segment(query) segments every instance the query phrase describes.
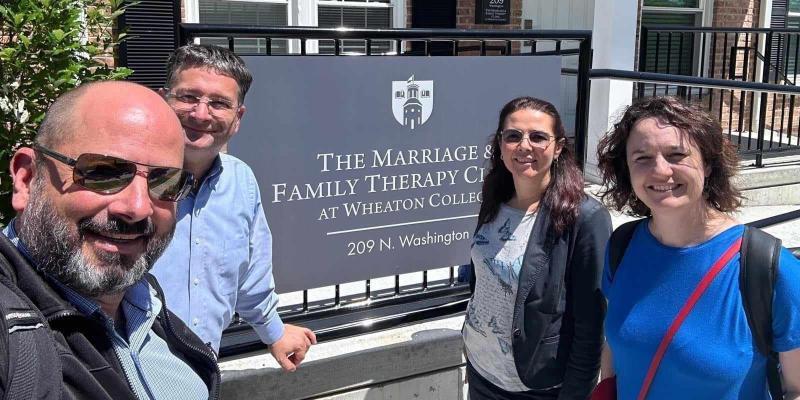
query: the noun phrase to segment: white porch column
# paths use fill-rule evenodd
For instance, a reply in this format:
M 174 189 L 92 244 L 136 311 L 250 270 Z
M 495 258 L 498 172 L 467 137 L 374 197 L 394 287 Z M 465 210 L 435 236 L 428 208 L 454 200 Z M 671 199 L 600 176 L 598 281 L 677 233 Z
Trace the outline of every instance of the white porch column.
M 290 26 L 303 26 L 314 27 L 318 26 L 318 11 L 317 0 L 289 0 L 290 14 Z M 318 53 L 318 40 L 306 40 L 306 54 L 313 54 Z M 299 44 L 295 44 L 293 40 L 291 46 L 293 52 L 296 46 L 299 53 Z
M 639 0 L 595 0 L 592 44 L 594 52 L 592 69 L 615 69 L 634 71 L 636 31 L 639 4 Z M 600 182 L 600 177 L 597 167 L 596 151 L 598 142 L 615 120 L 619 111 L 631 103 L 633 83 L 606 79 L 593 79 L 591 83 L 588 130 L 586 174 L 586 179 L 593 182 Z
M 392 11 L 393 18 L 392 24 L 392 28 L 406 28 L 406 0 L 393 0 L 392 3 L 393 10 Z
M 183 4 L 185 13 L 183 22 L 190 23 L 199 23 L 199 7 L 198 0 L 185 0 Z

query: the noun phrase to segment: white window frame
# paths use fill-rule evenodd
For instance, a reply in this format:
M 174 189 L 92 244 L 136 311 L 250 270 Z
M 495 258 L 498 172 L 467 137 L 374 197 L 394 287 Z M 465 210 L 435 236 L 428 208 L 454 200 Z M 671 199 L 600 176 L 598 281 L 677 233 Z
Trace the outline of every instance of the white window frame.
M 190 23 L 199 23 L 199 0 L 184 0 L 185 22 Z M 293 20 L 292 3 L 293 3 L 299 0 L 229 0 L 235 2 L 264 3 L 285 4 L 287 8 L 287 18 L 286 25 L 291 27 Z M 294 52 L 296 47 L 300 47 L 293 41 L 289 41 L 288 51 L 290 53 Z M 198 44 L 200 43 L 200 38 L 195 38 L 193 43 Z
M 314 20 L 316 20 L 317 10 L 316 5 L 323 5 L 356 6 L 363 7 L 389 7 L 393 8 L 393 15 L 392 28 L 404 28 L 406 24 L 405 20 L 406 14 L 405 10 L 406 0 L 393 0 L 389 3 L 380 3 L 368 0 L 364 2 L 345 0 L 234 0 L 244 2 L 277 3 L 286 4 L 289 8 L 289 19 L 286 24 L 289 26 L 298 26 L 298 20 L 307 20 L 312 14 Z M 184 0 L 185 14 L 184 22 L 191 23 L 199 23 L 199 0 Z
M 190 23 L 199 23 L 199 0 L 184 0 L 185 14 L 185 22 Z M 291 4 L 289 4 L 298 0 L 229 0 L 235 2 L 267 3 L 283 4 L 287 4 L 287 10 L 291 10 Z M 291 26 L 292 21 L 291 12 L 287 12 L 287 26 Z
M 389 28 L 395 27 L 398 21 L 397 12 L 398 8 L 403 8 L 403 20 L 405 17 L 405 11 L 404 13 L 405 4 L 404 0 L 393 0 L 388 3 L 386 2 L 379 2 L 375 0 L 358 1 L 342 0 L 317 0 L 319 6 L 343 7 L 362 8 L 390 9 L 391 16 Z M 391 44 L 391 49 L 393 49 L 389 54 L 397 52 L 396 45 L 393 41 Z M 362 53 L 354 53 L 358 55 Z M 343 52 L 342 54 L 348 54 Z
M 411 0 L 393 0 L 389 3 L 370 0 L 364 1 L 338 0 L 231 0 L 239 2 L 274 3 L 287 5 L 287 26 L 318 26 L 318 9 L 319 5 L 326 6 L 365 7 L 392 8 L 391 28 L 406 28 L 406 2 Z M 188 23 L 199 23 L 199 0 L 184 0 L 185 16 L 184 21 Z M 307 40 L 306 45 L 307 54 L 313 54 L 317 52 L 318 44 L 316 40 Z M 299 43 L 293 39 L 289 44 L 289 54 L 299 52 Z M 195 39 L 195 43 L 199 43 L 199 39 Z
M 405 2 L 411 0 L 392 0 L 388 3 L 384 2 L 379 2 L 375 0 L 358 1 L 344 0 L 311 0 L 316 2 L 316 8 L 314 8 L 314 14 L 315 22 L 314 26 L 318 26 L 318 6 L 325 6 L 351 7 L 366 8 L 390 8 L 392 17 L 389 28 L 402 28 L 406 26 L 405 17 L 406 19 Z M 317 45 L 316 49 L 318 49 L 318 42 Z
M 699 14 L 700 26 L 712 26 L 713 20 L 713 0 L 699 0 L 697 7 L 675 7 L 653 6 L 645 6 L 642 0 L 642 15 L 646 12 L 685 14 Z M 700 57 L 696 57 L 695 64 L 693 70 L 699 70 L 703 63 Z M 706 48 L 701 52 L 710 58 L 710 41 L 706 41 Z M 702 73 L 707 76 L 710 63 L 706 62 Z M 698 37 L 696 41 L 697 52 L 700 53 L 699 47 L 701 42 Z M 639 43 L 640 48 L 645 44 L 640 36 Z
M 789 10 L 787 1 L 787 13 L 786 18 L 787 26 L 788 28 L 788 23 L 790 18 L 800 20 L 800 12 L 793 12 Z M 792 74 L 790 75 L 788 69 L 786 72 L 786 77 L 795 83 L 795 86 L 798 86 L 798 79 L 800 78 L 800 74 Z M 786 51 L 786 57 L 789 58 L 789 49 L 782 49 Z M 800 60 L 795 60 L 796 64 Z

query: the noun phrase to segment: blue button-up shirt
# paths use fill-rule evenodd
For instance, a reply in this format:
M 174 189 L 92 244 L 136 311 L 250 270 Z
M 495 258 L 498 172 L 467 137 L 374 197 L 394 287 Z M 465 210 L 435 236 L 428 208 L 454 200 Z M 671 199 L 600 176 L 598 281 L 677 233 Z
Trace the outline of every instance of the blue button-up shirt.
M 272 344 L 283 335 L 283 325 L 277 313 L 278 300 L 272 274 L 271 235 L 262 206 L 259 188 L 252 170 L 243 162 L 230 155 L 220 154 L 205 177 L 198 191 L 180 202 L 178 206 L 176 230 L 171 243 L 152 271 L 164 290 L 168 307 L 184 321 L 200 337 L 218 351 L 222 332 L 230 323 L 235 312 L 251 325 L 264 343 Z
M 139 399 L 208 399 L 209 395 L 207 386 L 191 367 L 171 353 L 166 342 L 152 331 L 153 324 L 162 307 L 155 290 L 144 279 L 128 289 L 120 305 L 125 319 L 124 332 L 119 332 L 115 327 L 114 320 L 103 312 L 99 305 L 92 300 L 86 298 L 70 288 L 53 279 L 47 279 L 55 289 L 81 313 L 100 322 L 105 328 L 130 387 Z M 2 231 L 30 261 L 30 257 L 26 247 L 17 237 L 13 221 Z

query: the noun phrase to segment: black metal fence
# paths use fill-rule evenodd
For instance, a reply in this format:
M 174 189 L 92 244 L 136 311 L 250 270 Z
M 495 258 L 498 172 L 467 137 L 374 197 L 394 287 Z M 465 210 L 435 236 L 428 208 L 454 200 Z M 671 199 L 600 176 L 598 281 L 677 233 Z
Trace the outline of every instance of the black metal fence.
M 562 81 L 567 82 L 562 94 L 567 100 L 560 107 L 572 136 L 577 158 L 582 165 L 586 153 L 589 89 L 589 70 L 591 62 L 591 31 L 550 31 L 394 29 L 390 30 L 370 29 L 278 28 L 220 25 L 179 24 L 180 43 L 196 41 L 223 45 L 240 54 L 271 56 L 279 55 L 336 56 L 354 55 L 390 57 L 415 56 L 521 56 L 562 55 Z M 298 323 L 313 329 L 322 341 L 453 314 L 464 311 L 469 297 L 468 284 L 460 281 L 456 265 L 402 276 L 384 277 L 326 288 L 310 288 L 294 295 L 295 301 L 278 309 L 282 319 L 289 323 Z M 224 333 L 220 355 L 229 355 L 263 347 L 254 332 L 245 324 L 235 323 Z M 354 291 L 353 284 L 361 288 Z
M 800 101 L 794 92 L 782 92 L 778 90 L 754 91 L 737 83 L 763 83 L 794 88 L 799 68 L 797 60 L 800 55 L 800 31 L 789 29 L 712 28 L 704 27 L 643 26 L 641 30 L 638 68 L 639 72 L 697 77 L 729 81 L 729 86 L 680 85 L 640 81 L 635 85 L 634 96 L 638 98 L 667 94 L 678 96 L 703 107 L 719 119 L 730 140 L 738 145 L 745 157 L 754 157 L 758 167 L 762 165 L 764 156 L 781 154 L 800 150 Z

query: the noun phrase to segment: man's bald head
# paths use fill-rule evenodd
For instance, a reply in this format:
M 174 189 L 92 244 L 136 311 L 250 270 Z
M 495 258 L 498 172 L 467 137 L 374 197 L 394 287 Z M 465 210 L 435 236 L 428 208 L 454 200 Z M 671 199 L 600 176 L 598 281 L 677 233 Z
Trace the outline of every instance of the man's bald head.
M 84 85 L 61 96 L 51 107 L 37 137 L 38 144 L 50 151 L 24 147 L 17 150 L 11 162 L 13 185 L 12 205 L 18 213 L 16 228 L 36 264 L 45 274 L 90 297 L 118 294 L 137 282 L 164 250 L 174 232 L 176 205 L 154 193 L 152 186 L 162 184 L 159 173 L 153 176 L 153 166 L 179 168 L 183 165 L 184 137 L 180 123 L 172 110 L 158 94 L 140 85 L 127 82 L 103 82 Z M 91 168 L 94 164 L 108 179 L 108 183 L 116 186 L 109 192 L 83 185 L 75 174 L 78 168 L 52 152 L 77 160 L 87 154 L 103 155 L 135 163 L 137 173 L 126 181 L 126 170 L 89 156 L 82 168 Z
M 123 114 L 132 112 L 143 116 L 151 120 L 169 125 L 176 129 L 167 129 L 165 135 L 177 130 L 179 141 L 183 142 L 180 124 L 173 112 L 160 95 L 146 87 L 135 83 L 123 81 L 103 81 L 84 84 L 58 97 L 48 110 L 45 119 L 39 127 L 35 141 L 42 146 L 55 149 L 78 134 L 89 134 L 93 132 L 82 132 L 81 128 L 88 119 L 98 118 L 109 119 L 120 118 Z

